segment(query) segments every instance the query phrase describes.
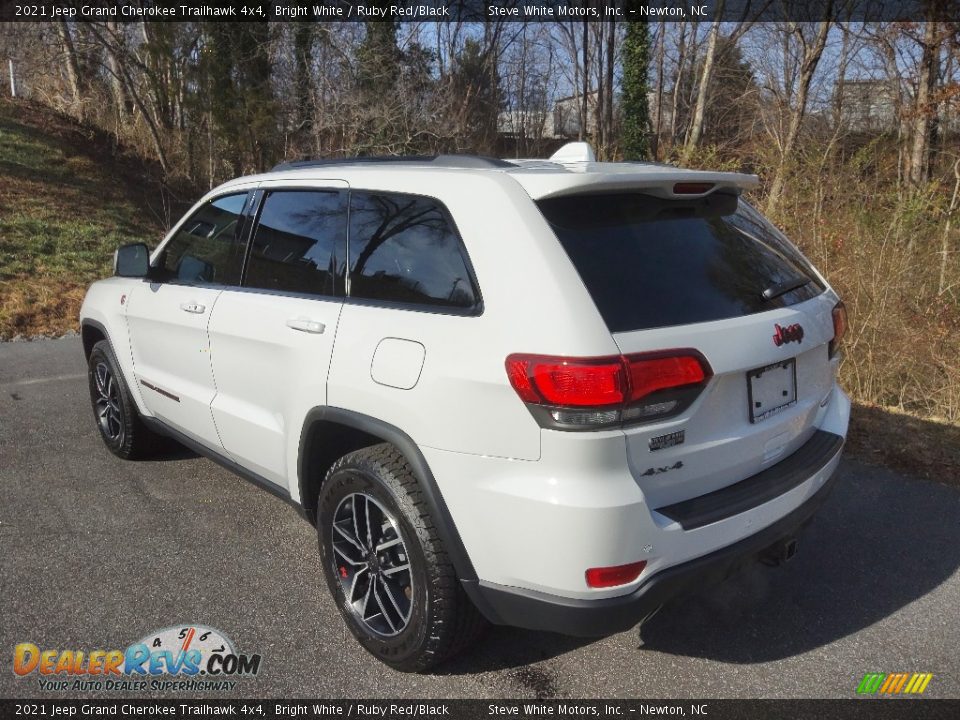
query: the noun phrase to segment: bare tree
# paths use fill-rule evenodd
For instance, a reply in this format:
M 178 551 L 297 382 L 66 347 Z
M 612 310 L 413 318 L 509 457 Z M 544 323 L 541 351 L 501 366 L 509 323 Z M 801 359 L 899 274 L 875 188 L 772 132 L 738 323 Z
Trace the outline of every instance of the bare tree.
M 942 40 L 939 30 L 939 22 L 929 21 L 924 24 L 923 36 L 920 43 L 922 50 L 915 96 L 912 129 L 912 139 L 907 161 L 907 179 L 912 185 L 917 186 L 927 181 L 930 176 L 931 139 L 936 121 L 937 107 L 933 101 L 939 73 L 939 59 Z
M 947 281 L 948 260 L 950 252 L 950 242 L 953 218 L 960 204 L 960 156 L 953 163 L 954 186 L 950 202 L 946 214 L 946 218 L 941 236 L 940 265 L 938 289 L 938 294 L 942 295 L 948 290 Z
M 110 74 L 110 78 L 117 114 L 121 119 L 129 112 L 129 102 L 125 77 L 125 70 L 122 65 L 120 56 L 122 52 L 123 38 L 122 30 L 116 21 L 107 21 L 106 25 L 107 31 L 111 38 L 111 42 L 104 44 Z
M 721 23 L 718 20 L 712 23 L 708 36 L 706 52 L 703 62 L 699 80 L 696 103 L 690 128 L 684 148 L 684 159 L 688 158 L 699 144 L 703 128 L 703 122 L 707 100 L 707 95 L 712 75 Z M 716 14 L 721 15 L 723 10 L 724 0 L 718 0 Z
M 807 39 L 799 23 L 790 23 L 790 32 L 796 39 L 802 50 L 795 102 L 790 110 L 786 132 L 781 145 L 779 162 L 774 174 L 767 200 L 766 209 L 768 214 L 777 211 L 783 189 L 786 169 L 794 151 L 794 147 L 806 112 L 810 86 L 825 47 L 833 15 L 832 0 L 827 1 L 823 19 L 817 26 L 813 41 Z
M 104 33 L 93 22 L 89 26 L 92 34 L 105 50 L 108 58 L 108 67 L 113 88 L 119 103 L 123 103 L 124 111 L 120 111 L 121 117 L 126 114 L 127 92 L 133 99 L 133 103 L 141 113 L 147 125 L 159 163 L 164 172 L 170 168 L 163 142 L 156 122 L 149 109 L 136 89 L 129 70 L 122 56 L 123 49 L 122 30 L 115 22 L 108 22 Z
M 82 103 L 79 66 L 69 27 L 65 20 L 60 20 L 57 24 L 57 29 L 63 53 L 71 95 L 72 104 Z

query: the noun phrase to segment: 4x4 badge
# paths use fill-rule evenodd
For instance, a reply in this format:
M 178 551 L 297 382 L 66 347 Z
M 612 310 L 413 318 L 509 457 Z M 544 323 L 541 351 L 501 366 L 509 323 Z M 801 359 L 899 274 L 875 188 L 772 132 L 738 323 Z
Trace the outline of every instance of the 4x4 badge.
M 650 476 L 667 472 L 671 470 L 681 469 L 683 466 L 683 461 L 678 461 L 671 466 L 659 467 L 652 467 L 643 472 L 641 476 Z
M 785 327 L 775 324 L 775 332 L 773 336 L 773 340 L 776 346 L 780 346 L 792 342 L 801 343 L 805 332 L 799 322 Z

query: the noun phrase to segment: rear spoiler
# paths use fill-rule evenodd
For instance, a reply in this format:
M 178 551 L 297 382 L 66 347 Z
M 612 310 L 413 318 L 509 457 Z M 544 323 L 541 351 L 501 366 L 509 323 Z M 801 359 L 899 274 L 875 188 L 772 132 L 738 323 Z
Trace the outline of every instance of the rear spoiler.
M 554 164 L 552 171 L 544 165 L 522 167 L 508 173 L 521 184 L 533 200 L 576 194 L 636 191 L 667 199 L 703 197 L 718 191 L 739 195 L 745 190 L 755 189 L 760 185 L 758 176 L 748 174 L 689 170 L 659 165 L 635 163 L 579 163 L 575 166 Z

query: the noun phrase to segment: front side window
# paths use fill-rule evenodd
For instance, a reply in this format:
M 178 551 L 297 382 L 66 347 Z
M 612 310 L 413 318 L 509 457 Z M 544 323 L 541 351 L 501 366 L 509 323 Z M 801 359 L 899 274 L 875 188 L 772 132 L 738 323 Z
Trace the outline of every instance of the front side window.
M 345 243 L 346 215 L 341 194 L 335 191 L 304 191 L 282 190 L 268 193 L 265 198 L 251 247 L 244 285 L 252 288 L 329 296 L 338 294 L 342 269 L 343 247 Z
M 480 303 L 459 238 L 444 207 L 439 201 L 424 197 L 391 193 L 351 192 L 349 254 L 350 262 L 350 297 L 442 308 L 464 312 L 476 309 Z
M 219 197 L 205 204 L 188 219 L 166 245 L 162 256 L 158 275 L 160 280 L 196 284 L 234 285 L 239 283 L 244 253 L 243 238 L 238 236 L 238 226 L 247 196 L 245 192 Z

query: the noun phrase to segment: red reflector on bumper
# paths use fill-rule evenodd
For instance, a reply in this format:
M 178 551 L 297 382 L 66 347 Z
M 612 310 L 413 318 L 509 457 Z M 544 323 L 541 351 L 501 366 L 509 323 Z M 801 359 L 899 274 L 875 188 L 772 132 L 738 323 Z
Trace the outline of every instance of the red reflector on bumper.
M 588 586 L 592 588 L 604 588 L 613 587 L 630 583 L 638 577 L 646 566 L 646 560 L 619 566 L 596 568 L 586 570 L 586 581 Z

